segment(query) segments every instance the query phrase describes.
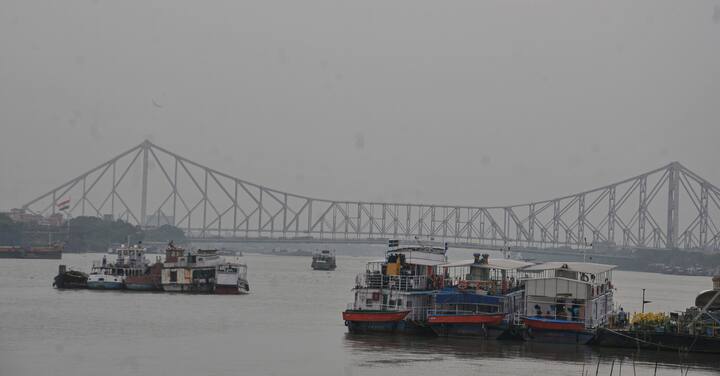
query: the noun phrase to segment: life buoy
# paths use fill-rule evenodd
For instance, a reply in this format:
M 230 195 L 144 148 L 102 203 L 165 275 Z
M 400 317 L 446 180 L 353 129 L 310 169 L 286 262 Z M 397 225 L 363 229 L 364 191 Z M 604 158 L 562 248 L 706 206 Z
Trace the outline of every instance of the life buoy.
M 581 276 L 581 281 L 586 282 L 590 281 L 589 280 L 589 278 L 587 274 L 586 273 L 582 273 Z
M 467 288 L 468 286 L 468 285 L 467 281 L 463 280 L 461 280 L 458 284 L 458 288 L 463 290 Z

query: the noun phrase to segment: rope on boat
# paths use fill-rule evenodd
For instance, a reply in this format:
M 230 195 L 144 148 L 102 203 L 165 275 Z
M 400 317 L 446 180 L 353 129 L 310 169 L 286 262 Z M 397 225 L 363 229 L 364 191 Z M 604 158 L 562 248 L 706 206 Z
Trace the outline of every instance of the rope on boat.
M 603 329 L 620 336 L 628 338 L 632 340 L 661 348 L 664 348 L 672 350 L 683 351 L 680 347 L 673 347 L 647 341 L 637 337 L 633 337 L 608 328 L 603 328 Z M 690 347 L 687 348 L 686 352 L 690 352 L 696 342 L 698 338 L 696 335 Z

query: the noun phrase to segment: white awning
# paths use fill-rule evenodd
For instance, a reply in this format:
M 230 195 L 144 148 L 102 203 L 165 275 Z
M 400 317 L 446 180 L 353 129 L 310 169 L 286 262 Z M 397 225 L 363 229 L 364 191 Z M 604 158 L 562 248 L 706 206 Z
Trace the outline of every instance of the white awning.
M 524 269 L 524 271 L 535 272 L 539 272 L 547 270 L 559 270 L 561 269 L 578 272 L 596 274 L 609 271 L 617 268 L 617 266 L 604 264 L 576 262 L 549 262 L 528 267 Z
M 447 263 L 444 261 L 432 260 L 421 258 L 419 258 L 409 257 L 405 259 L 405 263 L 410 264 L 420 265 L 427 266 L 433 266 L 444 265 Z

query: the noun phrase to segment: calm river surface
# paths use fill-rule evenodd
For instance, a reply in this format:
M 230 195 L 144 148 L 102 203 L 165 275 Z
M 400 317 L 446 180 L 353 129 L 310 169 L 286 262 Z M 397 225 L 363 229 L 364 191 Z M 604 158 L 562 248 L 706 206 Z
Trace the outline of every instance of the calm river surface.
M 0 259 L 0 376 L 83 375 L 323 375 L 580 375 L 584 367 L 593 373 L 600 359 L 600 375 L 608 375 L 615 359 L 615 375 L 622 360 L 623 374 L 632 375 L 634 359 L 637 375 L 652 375 L 658 360 L 658 375 L 678 375 L 681 365 L 690 365 L 689 375 L 720 375 L 720 356 L 693 356 L 683 360 L 673 353 L 636 354 L 632 352 L 571 346 L 506 343 L 480 344 L 472 340 L 431 338 L 366 336 L 347 334 L 340 313 L 351 300 L 354 277 L 372 257 L 338 256 L 338 270 L 331 272 L 311 271 L 308 257 L 274 256 L 247 253 L 241 260 L 248 264 L 251 294 L 244 296 L 216 296 L 151 293 L 80 291 L 58 291 L 50 286 L 60 262 L 84 271 L 101 254 L 65 254 L 62 261 Z M 649 310 L 681 310 L 692 304 L 698 292 L 712 287 L 710 278 L 665 275 L 619 271 L 615 273 L 616 300 L 630 311 L 639 310 L 641 288 L 648 288 Z

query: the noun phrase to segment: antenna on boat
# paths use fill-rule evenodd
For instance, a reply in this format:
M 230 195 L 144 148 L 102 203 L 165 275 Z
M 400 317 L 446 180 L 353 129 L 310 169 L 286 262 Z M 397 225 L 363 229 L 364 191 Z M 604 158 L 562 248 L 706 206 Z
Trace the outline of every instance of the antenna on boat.
M 645 304 L 651 303 L 651 301 L 645 299 L 646 294 L 645 296 L 646 289 L 644 287 L 642 290 L 642 305 L 641 312 L 644 313 L 645 311 Z

